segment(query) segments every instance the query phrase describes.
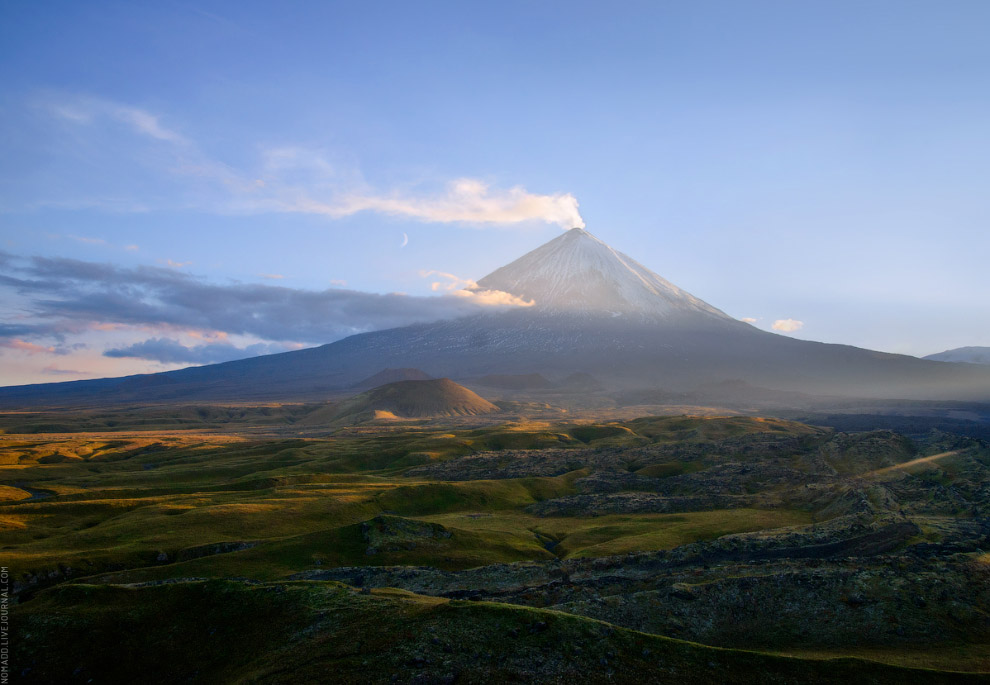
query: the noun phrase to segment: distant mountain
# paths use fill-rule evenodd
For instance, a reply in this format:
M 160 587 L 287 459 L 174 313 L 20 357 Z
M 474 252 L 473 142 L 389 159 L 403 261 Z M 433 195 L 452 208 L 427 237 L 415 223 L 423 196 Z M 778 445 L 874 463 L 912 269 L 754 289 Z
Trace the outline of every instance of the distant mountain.
M 390 383 L 406 380 L 431 380 L 433 377 L 418 369 L 412 368 L 401 368 L 397 369 L 387 368 L 353 385 L 354 388 L 371 388 Z
M 576 392 L 591 392 L 604 390 L 605 386 L 600 381 L 590 374 L 582 372 L 576 372 L 571 374 L 560 383 L 558 389 Z
M 395 382 L 378 387 L 356 396 L 340 404 L 332 418 L 334 422 L 358 422 L 366 420 L 397 418 L 425 418 L 479 415 L 500 412 L 498 407 L 470 390 L 446 378 L 431 380 L 412 380 Z
M 931 355 L 925 356 L 924 359 L 928 360 L 948 362 L 962 362 L 974 364 L 981 364 L 990 365 L 990 347 L 972 346 L 968 346 L 949 350 Z
M 419 369 L 432 376 L 458 379 L 539 374 L 546 378 L 565 378 L 573 374 L 589 374 L 610 392 L 643 389 L 684 391 L 732 380 L 771 390 L 855 397 L 990 401 L 990 368 L 931 361 L 846 346 L 803 341 L 759 330 L 739 321 L 676 286 L 581 229 L 573 229 L 479 280 L 477 288 L 503 291 L 533 302 L 531 306 L 356 335 L 321 347 L 151 375 L 5 388 L 0 388 L 0 405 L 13 406 L 118 402 L 322 399 L 372 377 L 383 369 Z
M 537 373 L 531 374 L 490 374 L 477 379 L 475 382 L 479 384 L 495 388 L 499 388 L 519 390 L 524 390 L 545 389 L 549 388 L 553 385 L 548 379 Z

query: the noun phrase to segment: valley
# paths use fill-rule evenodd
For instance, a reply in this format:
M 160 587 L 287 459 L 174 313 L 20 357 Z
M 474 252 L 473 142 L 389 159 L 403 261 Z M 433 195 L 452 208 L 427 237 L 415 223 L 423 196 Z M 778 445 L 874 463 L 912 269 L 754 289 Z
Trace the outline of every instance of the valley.
M 14 628 L 21 634 L 21 682 L 102 680 L 296 682 L 332 671 L 344 682 L 474 682 L 563 679 L 580 672 L 589 681 L 641 682 L 660 673 L 684 682 L 709 682 L 713 672 L 730 675 L 726 681 L 833 682 L 867 675 L 874 682 L 959 682 L 990 670 L 990 446 L 978 439 L 935 429 L 907 436 L 888 430 L 849 431 L 774 418 L 706 413 L 619 419 L 587 410 L 528 419 L 520 413 L 397 420 L 377 419 L 337 428 L 308 417 L 327 418 L 324 405 L 271 405 L 45 410 L 0 415 L 0 549 L 15 582 Z M 128 643 L 126 663 L 106 658 L 106 648 Z M 401 639 L 382 642 L 382 625 Z

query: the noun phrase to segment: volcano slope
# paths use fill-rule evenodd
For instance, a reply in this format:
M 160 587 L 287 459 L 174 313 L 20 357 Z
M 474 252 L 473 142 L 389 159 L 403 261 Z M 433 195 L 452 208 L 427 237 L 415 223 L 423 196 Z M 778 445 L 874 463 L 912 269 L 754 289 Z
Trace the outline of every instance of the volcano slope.
M 0 545 L 17 600 L 12 612 L 18 682 L 461 682 L 985 682 L 990 668 L 990 448 L 979 440 L 937 432 L 908 437 L 887 431 L 848 433 L 777 419 L 746 417 L 648 417 L 630 421 L 510 422 L 478 428 L 439 419 L 412 424 L 304 428 L 305 417 L 323 407 L 174 407 L 167 415 L 186 417 L 167 431 L 153 423 L 160 409 L 88 413 L 1 414 Z

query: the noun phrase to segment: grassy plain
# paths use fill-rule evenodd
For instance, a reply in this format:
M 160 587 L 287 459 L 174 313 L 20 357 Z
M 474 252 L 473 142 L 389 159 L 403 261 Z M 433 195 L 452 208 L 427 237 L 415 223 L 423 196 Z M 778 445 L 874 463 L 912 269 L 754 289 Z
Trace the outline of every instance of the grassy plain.
M 732 534 L 767 531 L 783 534 L 823 520 L 823 505 L 813 500 L 785 506 L 772 499 L 672 513 L 541 514 L 534 505 L 579 494 L 594 469 L 586 466 L 553 475 L 459 479 L 427 478 L 410 470 L 490 453 L 511 464 L 547 448 L 575 455 L 658 449 L 669 455 L 652 462 L 631 458 L 622 477 L 652 482 L 704 473 L 730 444 L 742 469 L 776 444 L 792 445 L 794 468 L 804 468 L 801 455 L 830 439 L 830 431 L 781 420 L 739 417 L 655 417 L 624 421 L 515 421 L 486 426 L 422 421 L 329 429 L 307 419 L 323 410 L 320 406 L 200 407 L 0 415 L 0 553 L 22 593 L 17 615 L 39 640 L 60 640 L 67 626 L 88 636 L 65 649 L 51 668 L 80 668 L 112 681 L 137 677 L 126 660 L 103 660 L 94 641 L 126 639 L 143 655 L 148 645 L 176 639 L 174 650 L 185 650 L 184 662 L 165 650 L 142 665 L 156 683 L 188 678 L 276 682 L 320 681 L 320 663 L 333 663 L 344 682 L 390 680 L 392 673 L 419 669 L 440 680 L 454 672 L 464 682 L 541 676 L 530 665 L 544 660 L 560 682 L 583 672 L 589 680 L 634 682 L 663 671 L 680 682 L 706 682 L 730 663 L 742 669 L 724 682 L 748 682 L 756 672 L 779 673 L 781 678 L 833 683 L 851 672 L 870 673 L 876 683 L 901 679 L 899 670 L 851 661 L 818 662 L 817 657 L 854 655 L 917 667 L 924 662 L 899 649 L 796 653 L 808 660 L 716 649 L 618 628 L 584 617 L 486 602 L 466 603 L 381 588 L 364 595 L 337 583 L 288 582 L 298 572 L 347 566 L 428 566 L 453 572 L 493 564 L 589 559 L 675 548 Z M 983 663 L 975 651 L 936 664 L 947 669 Z M 35 683 L 55 676 L 28 645 Z M 888 468 L 892 458 L 887 452 L 862 462 L 862 470 Z M 265 622 L 296 637 L 273 648 Z M 178 607 L 201 606 L 204 618 L 193 626 Z M 125 629 L 147 621 L 157 627 L 129 637 Z M 399 645 L 386 648 L 376 642 L 384 631 Z M 355 634 L 356 646 L 343 648 L 335 639 Z M 514 631 L 527 637 L 506 647 L 504 636 Z M 847 449 L 839 467 L 853 469 Z M 193 676 L 175 663 L 197 664 Z M 619 495 L 637 489 L 620 480 Z M 196 636 L 211 625 L 218 637 Z M 432 630 L 436 641 L 420 639 L 423 630 Z M 923 679 L 939 682 L 943 676 L 926 672 Z M 509 654 L 505 663 L 485 654 Z
M 64 567 L 77 577 L 110 569 L 135 570 L 141 578 L 196 570 L 196 575 L 274 578 L 313 564 L 353 565 L 430 564 L 449 569 L 512 561 L 594 556 L 668 548 L 731 533 L 809 523 L 810 513 L 791 510 L 717 510 L 683 514 L 577 517 L 538 517 L 525 512 L 527 505 L 572 493 L 574 480 L 588 474 L 584 469 L 554 477 L 435 482 L 402 477 L 406 468 L 486 450 L 628 444 L 741 435 L 763 428 L 762 420 L 639 420 L 626 425 L 563 424 L 519 424 L 457 430 L 416 425 L 403 430 L 298 438 L 242 432 L 228 423 L 171 432 L 137 431 L 119 419 L 116 432 L 5 434 L 0 441 L 0 545 L 11 567 L 37 575 Z M 449 531 L 451 537 L 368 556 L 359 524 L 381 513 L 436 523 Z M 251 548 L 218 556 L 206 553 L 211 545 L 226 549 L 240 544 Z M 784 422 L 768 425 L 773 431 L 804 429 Z M 87 419 L 82 426 L 104 427 L 105 421 Z M 44 424 L 61 430 L 70 419 Z M 206 415 L 228 417 L 218 410 Z

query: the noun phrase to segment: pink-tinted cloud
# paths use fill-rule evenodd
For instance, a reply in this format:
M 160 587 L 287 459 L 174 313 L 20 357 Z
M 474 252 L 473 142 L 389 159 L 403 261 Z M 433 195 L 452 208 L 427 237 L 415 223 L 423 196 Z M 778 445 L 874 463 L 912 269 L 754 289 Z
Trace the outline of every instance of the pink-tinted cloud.
M 0 347 L 14 350 L 30 354 L 55 354 L 57 349 L 53 346 L 45 346 L 19 339 L 4 341 L 0 341 Z
M 772 326 L 772 329 L 783 332 L 794 332 L 799 330 L 804 327 L 804 322 L 789 318 L 787 319 L 780 319 L 775 321 Z

